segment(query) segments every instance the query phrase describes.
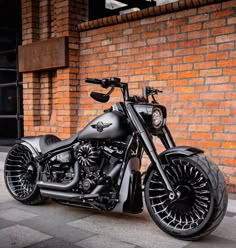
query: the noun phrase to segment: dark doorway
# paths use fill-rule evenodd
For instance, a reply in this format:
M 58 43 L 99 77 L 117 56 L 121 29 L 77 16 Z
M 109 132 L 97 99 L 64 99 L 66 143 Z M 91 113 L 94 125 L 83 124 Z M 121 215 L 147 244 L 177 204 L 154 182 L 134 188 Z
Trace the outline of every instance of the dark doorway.
M 23 118 L 22 95 L 22 80 L 21 75 L 18 71 L 18 47 L 21 43 L 21 5 L 19 0 L 0 0 L 0 145 L 5 145 L 12 142 L 14 139 L 19 138 L 23 135 Z

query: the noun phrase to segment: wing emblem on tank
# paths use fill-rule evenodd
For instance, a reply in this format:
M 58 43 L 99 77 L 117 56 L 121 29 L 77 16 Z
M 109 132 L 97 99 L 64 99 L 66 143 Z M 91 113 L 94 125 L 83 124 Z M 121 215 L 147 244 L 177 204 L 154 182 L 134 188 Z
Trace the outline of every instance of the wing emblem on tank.
M 103 132 L 104 128 L 107 128 L 113 124 L 111 123 L 104 123 L 100 121 L 96 124 L 91 125 L 92 128 L 97 129 L 98 132 Z

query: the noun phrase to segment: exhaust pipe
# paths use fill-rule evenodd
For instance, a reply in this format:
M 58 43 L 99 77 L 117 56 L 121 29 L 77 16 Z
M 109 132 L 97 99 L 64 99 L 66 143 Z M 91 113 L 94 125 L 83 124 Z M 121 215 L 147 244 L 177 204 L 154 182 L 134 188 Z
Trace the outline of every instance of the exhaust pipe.
M 100 192 L 104 189 L 106 185 L 100 185 L 96 186 L 94 190 L 89 194 L 78 194 L 70 192 L 64 192 L 62 191 L 68 190 L 72 188 L 78 183 L 79 179 L 79 175 L 77 175 L 77 173 L 79 174 L 78 162 L 76 162 L 74 167 L 75 171 L 75 175 L 72 181 L 68 184 L 64 185 L 56 183 L 52 183 L 38 182 L 40 189 L 41 194 L 46 197 L 64 200 L 79 200 L 96 198 L 98 197 Z M 112 179 L 117 175 L 121 168 L 122 164 L 117 164 L 107 176 L 112 178 L 110 179 Z
M 40 187 L 38 188 L 43 188 L 55 190 L 59 190 L 66 191 L 73 188 L 79 181 L 79 165 L 77 160 L 74 165 L 74 175 L 73 179 L 70 183 L 66 184 L 57 183 L 51 182 L 45 182 L 41 181 L 37 182 L 37 185 Z
M 85 194 L 85 195 L 68 192 L 58 191 L 53 190 L 41 189 L 40 191 L 41 195 L 46 197 L 58 199 L 63 200 L 80 200 L 91 199 L 99 197 L 99 195 L 97 194 L 91 195 L 93 194 Z

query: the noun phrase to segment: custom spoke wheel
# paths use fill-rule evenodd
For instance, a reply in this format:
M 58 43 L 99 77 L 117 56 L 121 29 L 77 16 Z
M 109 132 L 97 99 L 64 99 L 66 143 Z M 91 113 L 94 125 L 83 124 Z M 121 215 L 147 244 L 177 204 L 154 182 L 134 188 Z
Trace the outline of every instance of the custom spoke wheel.
M 227 194 L 225 182 L 222 174 L 213 162 L 209 161 L 204 155 L 196 155 L 189 158 L 174 157 L 170 160 L 170 164 L 164 168 L 165 173 L 169 181 L 178 194 L 178 198 L 170 201 L 168 193 L 157 171 L 153 169 L 148 178 L 145 187 L 145 198 L 147 207 L 152 218 L 161 229 L 170 234 L 178 238 L 188 240 L 193 240 L 198 239 L 212 232 L 220 223 L 225 213 L 227 205 Z
M 5 182 L 8 190 L 15 199 L 25 204 L 29 204 L 31 205 L 40 203 L 43 199 L 40 194 L 39 190 L 37 186 L 37 165 L 31 152 L 28 147 L 20 144 L 17 144 L 10 150 L 7 157 L 5 162 L 4 173 Z

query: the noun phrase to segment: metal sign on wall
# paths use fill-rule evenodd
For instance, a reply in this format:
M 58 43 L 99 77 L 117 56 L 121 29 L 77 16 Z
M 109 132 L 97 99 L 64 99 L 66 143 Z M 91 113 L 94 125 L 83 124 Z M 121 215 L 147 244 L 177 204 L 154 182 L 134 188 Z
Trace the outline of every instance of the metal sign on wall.
M 34 42 L 30 44 L 19 46 L 19 71 L 22 72 L 36 71 L 43 70 L 59 68 L 68 66 L 68 41 L 67 37 L 61 37 L 59 38 L 55 38 L 47 40 L 40 41 Z

